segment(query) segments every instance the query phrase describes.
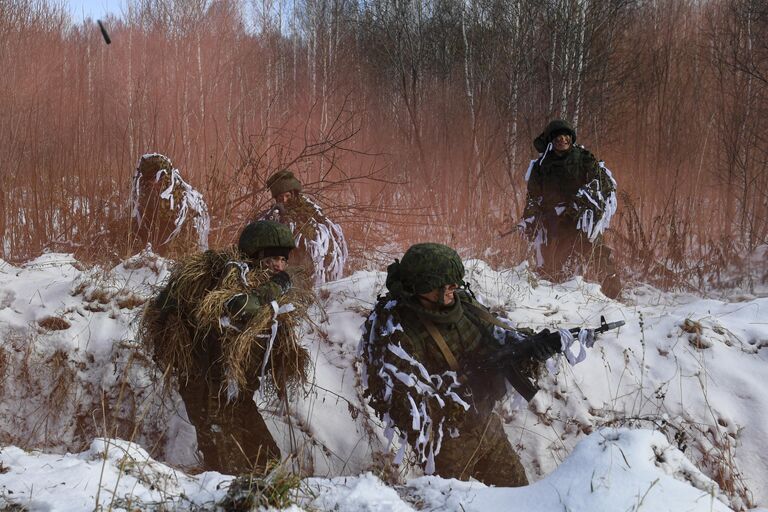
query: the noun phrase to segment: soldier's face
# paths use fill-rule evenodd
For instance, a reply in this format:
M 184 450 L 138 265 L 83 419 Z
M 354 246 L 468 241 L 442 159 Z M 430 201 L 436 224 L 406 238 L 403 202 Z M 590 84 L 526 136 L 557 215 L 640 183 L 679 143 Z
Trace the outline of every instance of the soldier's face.
M 280 204 L 285 203 L 291 200 L 293 196 L 293 192 L 292 191 L 288 191 L 277 195 L 275 198 L 276 203 Z
M 572 143 L 571 135 L 567 134 L 560 134 L 555 137 L 552 141 L 554 150 L 559 153 L 563 153 L 568 151 L 571 147 Z
M 455 292 L 458 287 L 456 284 L 450 284 L 439 288 L 434 289 L 429 292 L 420 295 L 423 299 L 422 304 L 428 304 L 431 306 L 436 306 L 441 304 L 440 299 L 442 295 L 442 305 L 449 306 L 453 304 L 455 300 Z
M 287 259 L 283 256 L 275 256 L 273 257 L 266 257 L 261 260 L 261 264 L 262 268 L 269 270 L 275 273 L 284 271 L 287 267 Z

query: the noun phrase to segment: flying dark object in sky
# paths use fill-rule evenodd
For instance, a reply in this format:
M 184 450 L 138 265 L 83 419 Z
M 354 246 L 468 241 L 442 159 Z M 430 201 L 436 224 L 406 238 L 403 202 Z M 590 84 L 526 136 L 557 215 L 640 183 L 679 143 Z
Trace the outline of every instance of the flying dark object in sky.
M 100 29 L 102 35 L 107 45 L 111 44 L 111 40 L 106 30 L 106 29 L 101 20 L 97 20 L 98 25 Z

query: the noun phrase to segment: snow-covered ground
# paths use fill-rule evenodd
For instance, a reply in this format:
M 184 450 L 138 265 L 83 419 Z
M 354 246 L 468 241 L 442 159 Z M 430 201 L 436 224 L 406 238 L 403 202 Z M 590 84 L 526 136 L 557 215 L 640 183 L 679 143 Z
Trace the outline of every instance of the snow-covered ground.
M 728 302 L 665 292 L 642 285 L 627 290 L 621 302 L 605 299 L 597 286 L 577 278 L 557 287 L 536 279 L 525 266 L 497 272 L 479 260 L 469 260 L 467 277 L 480 300 L 515 323 L 536 328 L 598 326 L 601 314 L 609 321 L 626 320 L 626 326 L 602 336 L 584 361 L 572 367 L 558 356 L 534 401 L 525 406 L 512 397 L 500 407 L 511 440 L 518 449 L 533 485 L 517 489 L 488 488 L 480 484 L 420 476 L 416 469 L 382 469 L 386 447 L 381 426 L 361 402 L 355 361 L 361 323 L 383 287 L 384 273 L 364 271 L 323 286 L 304 339 L 315 359 L 314 384 L 290 402 L 290 410 L 264 414 L 284 455 L 295 454 L 286 465 L 306 476 L 294 496 L 298 507 L 317 510 L 507 510 L 512 503 L 519 510 L 726 510 L 768 505 L 768 453 L 762 448 L 768 429 L 768 398 L 760 385 L 768 380 L 768 297 L 742 294 Z M 187 474 L 182 471 L 193 464 L 194 436 L 177 393 L 161 389 L 159 375 L 133 338 L 141 303 L 167 275 L 167 263 L 151 254 L 139 255 L 110 270 L 84 268 L 66 254 L 48 254 L 17 268 L 0 260 L 0 508 L 13 502 L 33 510 L 93 510 L 98 504 L 111 509 L 212 508 L 222 499 L 232 478 L 218 473 Z

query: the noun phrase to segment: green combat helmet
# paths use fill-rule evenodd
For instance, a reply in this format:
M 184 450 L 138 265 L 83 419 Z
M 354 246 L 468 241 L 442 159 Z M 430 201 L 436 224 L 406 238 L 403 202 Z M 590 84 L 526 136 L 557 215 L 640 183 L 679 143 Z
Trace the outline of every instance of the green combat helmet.
M 301 192 L 302 188 L 302 184 L 301 183 L 290 170 L 282 170 L 275 173 L 268 178 L 266 182 L 267 187 L 269 188 L 273 197 L 276 197 L 281 194 L 286 192 L 293 191 L 297 193 Z
M 422 243 L 411 246 L 406 252 L 400 261 L 396 261 L 387 268 L 387 275 L 386 286 L 394 298 L 426 293 L 432 290 L 451 284 L 464 285 L 463 279 L 465 271 L 462 261 L 456 251 L 444 245 L 435 243 Z
M 252 259 L 259 260 L 265 257 L 276 255 L 285 255 L 296 247 L 291 230 L 285 225 L 272 221 L 263 220 L 248 224 L 243 230 L 238 242 L 238 247 L 240 251 Z

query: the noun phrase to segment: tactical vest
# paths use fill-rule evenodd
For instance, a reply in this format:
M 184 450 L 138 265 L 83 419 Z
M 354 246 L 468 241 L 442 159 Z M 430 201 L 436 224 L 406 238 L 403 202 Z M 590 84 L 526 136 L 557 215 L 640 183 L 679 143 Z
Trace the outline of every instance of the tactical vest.
M 479 318 L 473 312 L 471 307 L 465 304 L 473 299 L 459 291 L 456 296 L 461 300 L 462 314 L 453 322 L 432 321 L 433 325 L 438 329 L 447 346 L 461 366 L 471 366 L 471 362 L 489 358 L 500 346 L 491 335 L 493 326 Z M 430 373 L 440 373 L 453 369 L 423 321 L 418 316 L 419 307 L 402 305 L 400 312 L 400 317 L 403 329 L 411 345 L 412 355 L 425 364 Z M 502 397 L 506 391 L 503 378 L 499 375 L 490 372 L 474 375 L 466 384 L 473 403 L 477 411 L 483 414 L 490 412 L 496 400 Z
M 547 212 L 562 203 L 571 203 L 579 189 L 586 184 L 588 167 L 596 165 L 595 158 L 587 151 L 579 147 L 574 146 L 566 155 L 559 156 L 552 152 L 547 153 L 545 158 L 534 165 L 530 179 L 530 189 L 536 195 L 542 197 L 541 208 Z

